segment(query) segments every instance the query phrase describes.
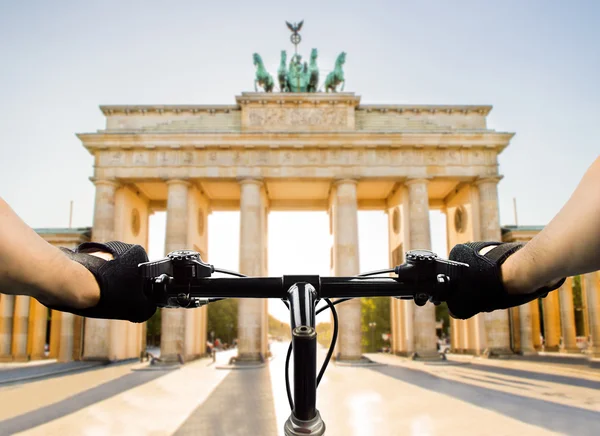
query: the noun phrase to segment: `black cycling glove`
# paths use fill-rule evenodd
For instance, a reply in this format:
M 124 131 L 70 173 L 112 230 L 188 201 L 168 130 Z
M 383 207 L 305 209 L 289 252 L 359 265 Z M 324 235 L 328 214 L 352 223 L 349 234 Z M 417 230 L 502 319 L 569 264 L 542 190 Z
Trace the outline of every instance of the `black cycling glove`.
M 85 266 L 94 276 L 99 284 L 100 292 L 100 300 L 96 306 L 84 309 L 75 309 L 67 307 L 47 306 L 52 309 L 69 312 L 85 317 L 128 320 L 132 322 L 143 322 L 149 319 L 156 311 L 156 305 L 147 299 L 143 292 L 142 283 L 138 271 L 138 264 L 149 261 L 146 252 L 140 245 L 127 244 L 117 241 L 112 241 L 104 244 L 91 242 L 83 243 L 73 250 L 62 247 L 59 248 L 71 259 Z M 113 254 L 113 260 L 109 261 L 86 253 L 91 251 L 103 251 Z
M 504 309 L 524 304 L 541 297 L 545 297 L 549 292 L 561 286 L 565 278 L 552 287 L 545 287 L 528 294 L 508 294 L 504 287 L 501 272 L 501 266 L 508 257 L 523 247 L 524 243 L 472 242 L 474 243 L 458 244 L 452 249 L 449 256 L 450 260 L 466 263 L 470 266 L 460 279 L 453 284 L 452 290 L 447 298 L 447 302 L 450 313 L 454 318 L 467 319 L 481 312 L 489 312 L 499 309 Z M 497 246 L 483 255 L 479 254 L 481 250 L 492 245 Z

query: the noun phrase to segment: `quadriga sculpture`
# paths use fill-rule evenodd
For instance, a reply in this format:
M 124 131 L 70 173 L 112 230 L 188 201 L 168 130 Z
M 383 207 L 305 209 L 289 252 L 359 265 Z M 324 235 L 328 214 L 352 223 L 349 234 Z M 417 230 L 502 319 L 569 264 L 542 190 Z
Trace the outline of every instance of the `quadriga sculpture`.
M 326 92 L 337 92 L 337 86 L 342 84 L 340 91 L 343 92 L 345 81 L 343 70 L 343 66 L 345 62 L 346 54 L 344 51 L 336 59 L 335 67 L 333 71 L 329 73 L 325 81 L 324 86 Z
M 265 92 L 273 92 L 274 82 L 273 77 L 267 72 L 264 66 L 262 59 L 260 55 L 256 53 L 253 54 L 254 64 L 256 68 L 255 85 L 255 91 L 258 92 L 258 84 L 263 88 Z

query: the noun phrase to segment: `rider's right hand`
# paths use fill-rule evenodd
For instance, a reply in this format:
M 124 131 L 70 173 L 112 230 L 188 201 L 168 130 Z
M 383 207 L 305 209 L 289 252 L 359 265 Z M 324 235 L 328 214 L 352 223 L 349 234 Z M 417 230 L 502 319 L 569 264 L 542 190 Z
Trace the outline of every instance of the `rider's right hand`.
M 60 246 L 63 252 L 71 259 L 86 267 L 93 275 L 98 283 L 100 290 L 100 300 L 95 306 L 83 309 L 78 309 L 46 304 L 52 309 L 69 312 L 85 317 L 128 320 L 132 322 L 145 322 L 155 313 L 157 306 L 144 295 L 140 276 L 138 272 L 138 264 L 149 261 L 146 252 L 140 245 L 128 244 L 116 241 L 112 241 L 104 244 L 91 242 L 81 244 L 74 251 Z M 97 256 L 89 254 L 91 252 L 103 252 L 112 254 L 112 260 L 106 260 Z
M 466 263 L 470 266 L 457 281 L 452 283 L 452 290 L 447 298 L 448 309 L 453 317 L 463 319 L 469 318 L 481 312 L 489 312 L 499 309 L 504 309 L 520 305 L 541 297 L 545 297 L 547 293 L 559 287 L 563 283 L 564 279 L 551 287 L 545 287 L 528 294 L 509 294 L 505 288 L 502 277 L 501 266 L 507 258 L 523 247 L 523 243 L 473 242 L 474 243 L 458 244 L 452 250 L 449 256 L 450 260 Z

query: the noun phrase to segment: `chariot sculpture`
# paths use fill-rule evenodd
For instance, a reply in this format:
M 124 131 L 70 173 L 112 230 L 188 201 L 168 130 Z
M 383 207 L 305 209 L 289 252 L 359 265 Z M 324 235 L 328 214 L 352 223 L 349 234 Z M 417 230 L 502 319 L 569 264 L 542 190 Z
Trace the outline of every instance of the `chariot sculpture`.
M 277 76 L 278 87 L 280 92 L 311 93 L 322 91 L 327 92 L 337 92 L 340 85 L 340 91 L 344 90 L 345 82 L 343 67 L 346 56 L 345 52 L 340 53 L 336 60 L 334 68 L 327 76 L 322 89 L 319 89 L 319 69 L 317 63 L 318 52 L 316 48 L 312 49 L 309 62 L 302 61 L 302 57 L 298 52 L 298 45 L 301 41 L 300 31 L 303 25 L 303 21 L 294 24 L 286 22 L 288 28 L 292 31 L 291 40 L 295 47 L 295 52 L 287 66 L 287 52 L 282 49 Z M 259 53 L 254 53 L 253 58 L 256 69 L 255 82 L 255 92 L 260 86 L 264 92 L 273 92 L 275 85 L 273 77 L 266 69 Z

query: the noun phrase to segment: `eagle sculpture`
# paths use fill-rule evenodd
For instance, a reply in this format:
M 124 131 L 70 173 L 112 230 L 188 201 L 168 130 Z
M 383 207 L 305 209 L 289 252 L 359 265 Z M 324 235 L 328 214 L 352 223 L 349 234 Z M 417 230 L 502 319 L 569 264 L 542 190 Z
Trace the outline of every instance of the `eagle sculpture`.
M 286 24 L 291 31 L 295 33 L 298 33 L 301 29 L 303 24 L 303 20 L 298 23 L 296 23 L 292 24 L 286 21 Z

